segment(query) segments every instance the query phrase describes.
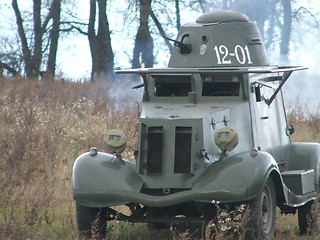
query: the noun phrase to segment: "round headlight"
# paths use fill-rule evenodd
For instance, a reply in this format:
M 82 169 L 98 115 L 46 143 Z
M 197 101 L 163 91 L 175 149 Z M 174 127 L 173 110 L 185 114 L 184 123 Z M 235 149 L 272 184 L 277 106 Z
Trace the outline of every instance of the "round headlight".
M 223 127 L 215 132 L 214 137 L 215 142 L 219 149 L 220 149 L 223 151 L 232 151 L 238 144 L 238 135 L 236 131 L 233 128 L 229 127 Z
M 125 134 L 120 130 L 116 129 L 111 129 L 113 130 L 109 130 L 105 135 L 104 139 L 106 150 L 111 153 L 114 153 L 119 154 L 123 152 L 126 146 L 127 140 L 127 138 Z

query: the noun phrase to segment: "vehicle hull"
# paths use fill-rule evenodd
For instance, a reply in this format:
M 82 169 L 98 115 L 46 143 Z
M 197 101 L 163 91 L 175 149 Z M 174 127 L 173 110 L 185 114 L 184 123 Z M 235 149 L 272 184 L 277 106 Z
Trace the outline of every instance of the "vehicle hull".
M 226 157 L 216 162 L 209 164 L 201 176 L 195 180 L 192 188 L 181 191 L 171 194 L 164 194 L 161 196 L 154 196 L 141 193 L 144 184 L 142 178 L 135 172 L 135 164 L 125 160 L 120 161 L 114 156 L 109 154 L 98 152 L 98 155 L 92 156 L 88 153 L 83 154 L 76 160 L 73 171 L 72 183 L 74 199 L 82 205 L 90 207 L 105 207 L 130 203 L 136 203 L 152 207 L 164 207 L 191 201 L 202 201 L 207 202 L 218 201 L 222 203 L 245 202 L 255 197 L 262 189 L 271 171 L 278 171 L 276 162 L 271 155 L 265 152 L 261 152 L 255 157 L 251 157 L 249 152 L 240 153 L 231 157 Z

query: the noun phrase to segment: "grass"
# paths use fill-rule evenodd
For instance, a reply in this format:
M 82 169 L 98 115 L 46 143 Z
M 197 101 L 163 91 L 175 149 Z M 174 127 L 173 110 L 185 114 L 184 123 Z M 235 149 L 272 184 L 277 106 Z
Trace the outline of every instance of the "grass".
M 1 124 L 0 133 L 0 147 L 1 151 L 0 162 L 0 239 L 76 239 L 77 234 L 74 222 L 74 205 L 71 192 L 71 175 L 73 163 L 77 156 L 95 146 L 102 151 L 104 150 L 103 135 L 107 129 L 118 128 L 124 129 L 128 135 L 129 140 L 128 145 L 129 150 L 126 158 L 133 158 L 133 151 L 136 136 L 137 110 L 136 103 L 125 102 L 121 110 L 113 104 L 106 94 L 107 86 L 100 83 L 91 84 L 72 83 L 60 81 L 55 83 L 37 82 L 22 78 L 13 80 L 1 78 L 0 83 L 0 120 Z
M 100 150 L 104 151 L 103 136 L 107 129 L 120 128 L 128 135 L 129 142 L 124 158 L 132 160 L 137 136 L 137 124 L 140 108 L 136 98 L 126 92 L 114 94 L 116 90 L 113 85 L 102 83 L 81 83 L 58 81 L 54 82 L 34 81 L 23 78 L 10 79 L 0 78 L 0 196 L 0 239 L 68 239 L 72 240 L 79 239 L 75 219 L 75 209 L 71 191 L 71 175 L 73 163 L 77 156 L 95 146 Z M 179 233 L 169 229 L 155 232 L 148 229 L 146 224 L 131 224 L 113 221 L 109 225 L 110 239 L 164 239 L 185 240 L 193 238 L 189 232 L 183 232 Z M 319 111 L 310 113 L 297 106 L 289 112 L 289 118 L 296 128 L 296 132 L 293 136 L 294 141 L 319 141 L 320 120 Z M 277 232 L 276 239 L 309 239 L 299 237 L 296 216 L 282 216 L 278 215 Z M 117 106 L 113 98 L 117 98 Z

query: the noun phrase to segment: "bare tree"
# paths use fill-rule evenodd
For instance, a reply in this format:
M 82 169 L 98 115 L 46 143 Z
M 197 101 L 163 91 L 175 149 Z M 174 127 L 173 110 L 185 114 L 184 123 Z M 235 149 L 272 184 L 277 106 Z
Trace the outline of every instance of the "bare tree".
M 112 48 L 111 43 L 111 34 L 106 12 L 107 0 L 90 0 L 90 11 L 88 29 L 87 34 L 89 42 L 91 53 L 92 61 L 92 65 L 91 80 L 98 78 L 100 79 L 111 78 L 113 74 L 114 61 L 114 57 Z M 95 27 L 97 15 L 96 11 L 97 5 L 99 10 L 98 17 L 98 28 L 96 33 Z
M 46 16 L 42 19 L 42 0 L 33 0 L 33 9 L 32 13 L 33 17 L 32 24 L 33 26 L 32 39 L 28 40 L 26 32 L 24 25 L 24 20 L 21 14 L 18 4 L 17 0 L 12 0 L 12 6 L 15 14 L 19 38 L 20 40 L 26 76 L 32 78 L 38 78 L 40 74 L 40 68 L 42 63 L 43 57 L 44 46 L 43 45 L 45 34 L 47 33 L 49 21 L 53 18 L 53 25 L 51 29 L 51 33 L 48 41 L 50 46 L 49 57 L 50 61 L 47 66 L 48 70 L 51 74 L 54 74 L 56 57 L 58 43 L 59 33 L 60 9 L 61 4 L 61 0 L 53 0 L 51 4 L 50 8 Z
M 150 33 L 149 26 L 149 18 L 151 7 L 152 0 L 139 0 L 139 11 L 140 9 L 139 27 L 136 36 L 135 40 L 135 44 L 133 52 L 132 66 L 133 68 L 137 68 L 141 67 L 141 64 L 144 63 L 144 66 L 148 68 L 153 66 L 154 61 L 153 50 L 154 47 L 153 40 Z

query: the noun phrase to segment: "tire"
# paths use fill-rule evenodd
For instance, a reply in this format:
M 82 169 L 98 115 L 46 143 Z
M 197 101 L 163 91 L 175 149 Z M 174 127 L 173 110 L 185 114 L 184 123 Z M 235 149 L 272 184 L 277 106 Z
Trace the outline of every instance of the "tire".
M 320 232 L 320 210 L 319 201 L 320 200 L 316 199 L 312 201 L 311 201 L 300 207 L 299 206 L 298 213 L 298 219 L 300 234 L 303 235 L 312 235 L 316 234 Z
M 262 191 L 254 200 L 249 203 L 248 214 L 247 218 L 249 219 L 244 220 L 245 224 L 244 225 L 244 238 L 249 240 L 250 239 L 271 239 L 274 237 L 276 225 L 276 199 L 275 188 L 272 179 L 269 177 Z
M 92 208 L 83 206 L 76 202 L 76 216 L 78 228 L 80 235 L 86 237 L 86 238 L 103 239 L 106 237 L 107 217 L 107 213 L 105 209 L 101 208 Z

